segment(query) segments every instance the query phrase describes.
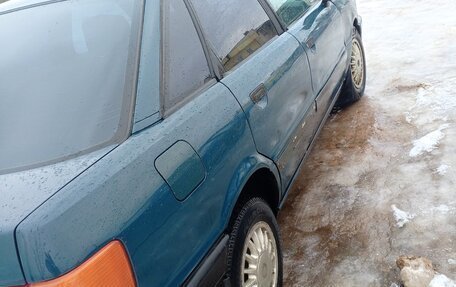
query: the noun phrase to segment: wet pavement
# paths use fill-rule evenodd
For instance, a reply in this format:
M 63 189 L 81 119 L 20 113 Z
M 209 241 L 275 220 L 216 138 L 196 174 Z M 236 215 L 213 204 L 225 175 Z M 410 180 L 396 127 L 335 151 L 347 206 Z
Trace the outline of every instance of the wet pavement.
M 331 116 L 316 143 L 279 216 L 284 252 L 284 286 L 329 286 L 333 287 L 382 286 L 390 287 L 400 283 L 396 259 L 402 255 L 424 256 L 432 260 L 436 269 L 451 278 L 456 279 L 456 122 L 456 30 L 456 1 L 441 1 L 405 0 L 401 1 L 365 0 L 357 3 L 364 20 L 363 36 L 368 64 L 368 82 L 365 97 L 354 105 Z

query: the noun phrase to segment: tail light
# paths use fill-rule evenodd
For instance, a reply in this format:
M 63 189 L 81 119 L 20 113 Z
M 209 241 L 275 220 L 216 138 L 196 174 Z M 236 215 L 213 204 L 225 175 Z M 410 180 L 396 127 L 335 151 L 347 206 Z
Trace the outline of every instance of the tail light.
M 99 251 L 85 262 L 75 269 L 64 275 L 56 279 L 39 283 L 33 283 L 23 287 L 94 287 L 99 286 L 122 287 L 135 287 L 136 283 L 132 268 L 127 254 L 122 244 L 118 241 L 113 241 Z

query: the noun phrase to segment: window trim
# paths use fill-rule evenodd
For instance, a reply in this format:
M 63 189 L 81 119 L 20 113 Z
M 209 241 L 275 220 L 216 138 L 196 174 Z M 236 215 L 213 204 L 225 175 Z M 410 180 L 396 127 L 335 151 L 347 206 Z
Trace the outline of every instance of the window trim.
M 218 65 L 218 60 L 212 49 L 209 45 L 209 42 L 206 37 L 203 31 L 200 21 L 194 8 L 192 4 L 189 0 L 183 0 L 184 3 L 192 20 L 194 26 L 196 30 L 199 37 L 200 42 L 203 48 L 210 71 L 212 76 L 218 79 L 221 77 L 220 72 Z
M 201 33 L 200 39 L 203 46 L 207 48 L 208 52 L 207 59 L 208 57 L 208 64 L 212 65 L 212 68 L 214 72 L 214 75 L 219 82 L 228 75 L 234 71 L 241 65 L 255 55 L 264 48 L 271 44 L 275 39 L 283 34 L 286 30 L 284 28 L 275 12 L 269 4 L 267 0 L 257 0 L 260 6 L 267 16 L 272 23 L 277 33 L 277 35 L 269 40 L 247 58 L 242 61 L 228 71 L 224 68 L 220 60 L 217 56 L 214 50 L 215 50 L 207 39 L 207 37 L 201 25 L 201 23 L 195 10 L 190 0 L 183 0 L 189 8 L 189 12 L 194 20 L 194 25 L 198 32 Z
M 204 93 L 216 84 L 218 83 L 217 79 L 213 78 L 209 78 L 211 79 L 205 83 L 194 91 L 189 93 L 189 94 L 180 101 L 169 108 L 162 113 L 162 117 L 165 118 L 169 117 L 169 116 L 177 111 L 195 98 Z
M 285 26 L 284 25 L 279 17 L 272 7 L 269 1 L 267 0 L 258 0 L 258 1 L 265 11 L 268 16 L 271 20 L 276 28 L 277 31 L 279 36 L 283 34 L 283 33 L 287 31 L 287 27 Z
M 165 17 L 166 9 L 164 1 L 170 1 L 168 0 L 160 1 L 160 46 L 159 44 L 160 49 L 159 54 L 160 52 L 160 71 L 159 84 L 160 82 L 159 91 L 159 107 L 160 113 L 164 119 L 165 115 L 165 107 L 164 109 L 165 95 L 164 83 L 165 77 L 165 54 L 164 50 L 165 46 L 165 32 L 166 27 L 165 22 Z
M 141 72 L 141 65 L 144 59 L 143 56 L 144 42 L 146 37 L 145 34 L 149 29 L 146 25 L 146 17 L 151 17 L 149 11 L 158 8 L 159 9 L 158 14 L 160 14 L 161 10 L 160 5 L 152 5 L 150 1 L 143 0 L 142 13 L 142 19 L 141 23 L 138 50 L 137 70 L 137 74 L 135 79 L 135 83 L 136 87 L 134 93 L 135 100 L 134 100 L 132 120 L 131 134 L 134 134 L 154 124 L 161 119 L 162 116 L 160 110 L 160 95 L 156 101 L 158 104 L 158 110 L 150 109 L 150 114 L 147 116 L 139 120 L 136 119 L 136 113 L 138 109 L 138 103 L 141 98 L 146 97 L 154 97 L 151 91 L 147 93 L 140 91 L 140 77 L 144 76 Z M 161 61 L 160 57 L 161 44 L 159 43 L 157 51 L 159 60 L 159 65 Z M 160 81 L 162 77 L 159 75 L 159 82 L 158 90 L 159 94 L 161 85 Z M 158 30 L 161 31 L 161 22 L 158 18 Z M 159 36 L 157 41 L 161 41 L 160 36 Z M 159 67 L 159 74 L 161 73 L 161 68 Z
M 127 132 L 125 136 L 120 139 L 119 144 L 127 140 L 134 132 L 134 116 L 136 109 L 136 104 L 138 88 L 140 64 L 143 34 L 144 25 L 146 0 L 141 0 L 139 6 L 140 11 L 138 12 L 140 16 L 136 29 L 136 43 L 135 43 L 133 60 L 131 64 L 133 75 L 131 75 L 131 99 L 129 103 L 129 109 L 127 117 L 129 119 L 128 122 Z
M 188 0 L 175 0 L 178 1 L 182 1 L 190 17 L 194 27 L 198 35 L 198 39 L 202 47 L 203 51 L 210 74 L 207 82 L 200 86 L 194 91 L 187 95 L 181 100 L 167 109 L 165 107 L 166 94 L 165 89 L 165 81 L 167 65 L 166 62 L 166 48 L 167 38 L 165 37 L 168 27 L 166 15 L 166 5 L 165 1 L 173 1 L 171 0 L 162 0 L 160 3 L 160 85 L 159 89 L 160 113 L 162 118 L 166 118 L 178 110 L 193 99 L 206 91 L 211 87 L 216 84 L 218 80 L 217 75 L 215 72 L 214 65 L 211 60 L 210 50 L 206 43 L 203 33 L 199 25 L 198 20 L 193 12 L 193 7 L 189 5 Z

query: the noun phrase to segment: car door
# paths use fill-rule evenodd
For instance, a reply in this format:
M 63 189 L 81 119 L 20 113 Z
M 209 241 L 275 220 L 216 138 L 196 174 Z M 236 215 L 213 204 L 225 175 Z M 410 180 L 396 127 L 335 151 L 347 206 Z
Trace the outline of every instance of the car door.
M 126 247 L 132 250 L 132 263 L 141 286 L 180 286 L 203 258 L 221 237 L 227 220 L 226 201 L 230 202 L 235 193 L 228 195 L 230 183 L 243 160 L 256 152 L 254 143 L 244 114 L 238 103 L 227 87 L 218 82 L 212 72 L 198 34 L 188 10 L 183 0 L 161 0 L 162 7 L 161 94 L 161 112 L 163 119 L 158 123 L 135 135 L 132 139 L 139 146 L 148 146 L 136 168 L 142 174 L 145 169 L 141 165 L 153 166 L 155 171 L 151 171 L 140 181 L 143 186 L 153 180 L 157 182 L 155 175 L 162 178 L 161 184 L 152 183 L 148 187 L 151 191 L 150 197 L 139 220 L 125 233 Z M 158 3 L 150 0 L 149 5 L 156 7 Z M 142 77 L 151 76 L 143 73 Z
M 319 120 L 323 118 L 334 99 L 336 95 L 337 89 L 346 67 L 346 53 L 345 44 L 346 26 L 338 9 L 331 1 L 325 0 L 269 0 L 270 5 L 276 12 L 280 20 L 287 29 L 290 34 L 297 38 L 306 51 L 310 64 L 312 75 L 312 84 L 314 92 L 316 96 Z
M 257 0 L 212 1 L 206 0 L 191 0 L 192 6 L 198 18 L 207 42 L 215 56 L 219 60 L 222 79 L 221 82 L 229 88 L 235 96 L 246 114 L 258 151 L 276 162 L 280 171 L 284 187 L 288 185 L 309 145 L 314 122 L 312 121 L 315 111 L 309 64 L 303 48 L 293 36 L 278 29 L 276 19 L 268 17 L 268 13 Z

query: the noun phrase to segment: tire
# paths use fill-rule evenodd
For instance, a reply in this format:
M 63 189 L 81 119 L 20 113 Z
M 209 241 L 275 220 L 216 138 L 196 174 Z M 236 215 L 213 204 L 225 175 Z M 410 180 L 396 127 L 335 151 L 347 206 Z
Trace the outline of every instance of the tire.
M 359 100 L 363 95 L 365 90 L 366 80 L 366 65 L 364 49 L 362 42 L 361 36 L 357 29 L 353 26 L 352 39 L 352 45 L 350 51 L 350 59 L 347 72 L 345 78 L 344 84 L 340 95 L 338 100 L 335 105 L 338 108 L 342 108 L 347 106 Z
M 245 204 L 238 214 L 233 226 L 228 245 L 228 274 L 231 286 L 250 286 L 247 284 L 256 282 L 258 287 L 278 287 L 282 286 L 283 267 L 281 246 L 277 223 L 274 214 L 266 202 L 259 198 L 253 198 Z M 267 247 L 263 242 L 268 242 Z

